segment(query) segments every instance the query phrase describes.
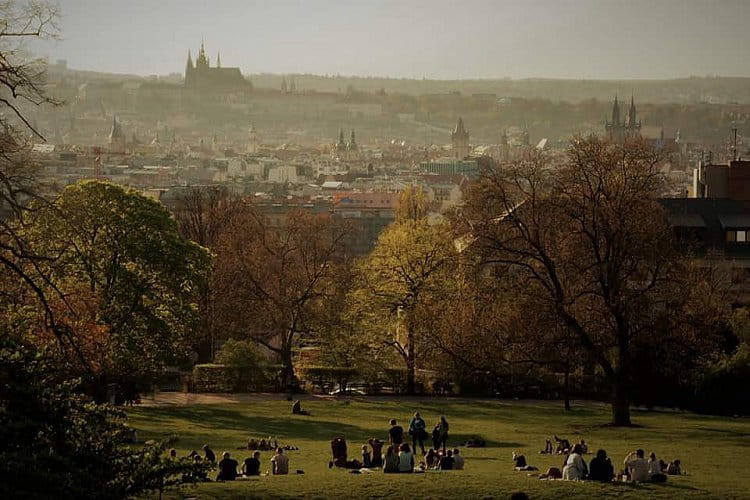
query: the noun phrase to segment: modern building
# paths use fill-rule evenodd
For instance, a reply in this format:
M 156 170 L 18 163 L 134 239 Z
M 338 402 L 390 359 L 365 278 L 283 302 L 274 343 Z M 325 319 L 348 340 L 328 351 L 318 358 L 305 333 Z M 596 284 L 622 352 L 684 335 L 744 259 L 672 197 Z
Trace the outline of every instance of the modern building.
M 723 164 L 705 164 L 701 162 L 693 171 L 693 198 L 727 198 L 738 201 L 750 209 L 750 160 L 733 160 Z
M 462 174 L 471 177 L 479 174 L 479 166 L 476 160 L 438 159 L 440 160 L 419 163 L 419 169 L 424 172 L 436 174 L 452 176 Z

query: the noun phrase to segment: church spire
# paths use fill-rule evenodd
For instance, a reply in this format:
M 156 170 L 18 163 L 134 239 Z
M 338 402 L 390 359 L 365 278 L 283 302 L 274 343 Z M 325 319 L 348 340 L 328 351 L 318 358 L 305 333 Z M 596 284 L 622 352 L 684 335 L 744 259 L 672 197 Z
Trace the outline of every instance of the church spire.
M 195 68 L 204 67 L 208 67 L 208 59 L 205 52 L 204 42 L 202 40 L 198 56 L 197 57 L 195 66 L 197 67 Z
M 631 102 L 629 110 L 628 119 L 628 125 L 632 127 L 636 126 L 636 109 L 634 103 L 634 98 L 632 94 L 631 95 Z
M 620 124 L 620 112 L 617 93 L 616 94 L 613 106 L 612 113 L 612 125 L 616 125 L 615 126 Z
M 193 63 L 190 48 L 188 51 L 188 54 L 186 66 L 186 72 L 193 69 Z
M 217 67 L 219 68 L 221 67 L 220 52 L 221 51 L 217 51 Z

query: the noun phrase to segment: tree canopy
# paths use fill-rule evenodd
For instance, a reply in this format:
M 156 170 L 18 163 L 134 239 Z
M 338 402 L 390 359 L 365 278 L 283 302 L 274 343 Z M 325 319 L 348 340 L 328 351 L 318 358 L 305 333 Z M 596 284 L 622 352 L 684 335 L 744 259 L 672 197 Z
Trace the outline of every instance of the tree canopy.
M 85 367 L 100 375 L 133 379 L 152 378 L 160 373 L 166 363 L 173 363 L 180 359 L 195 320 L 197 293 L 205 285 L 209 262 L 208 250 L 180 237 L 174 220 L 162 205 L 131 190 L 107 182 L 85 181 L 67 187 L 51 204 L 45 204 L 30 212 L 24 223 L 24 234 L 34 252 L 49 258 L 32 270 L 46 277 L 46 287 L 53 291 L 55 307 L 60 318 L 65 318 L 71 334 L 65 350 L 82 355 Z

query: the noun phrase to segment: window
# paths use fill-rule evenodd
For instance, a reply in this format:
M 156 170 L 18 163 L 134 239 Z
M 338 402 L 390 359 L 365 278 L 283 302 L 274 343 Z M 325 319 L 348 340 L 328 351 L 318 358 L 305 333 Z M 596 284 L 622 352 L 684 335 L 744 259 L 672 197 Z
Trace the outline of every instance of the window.
M 736 231 L 727 231 L 726 234 L 726 241 L 729 242 L 736 242 Z
M 736 232 L 736 241 L 739 242 L 746 242 L 746 235 L 747 235 L 746 231 L 742 230 Z

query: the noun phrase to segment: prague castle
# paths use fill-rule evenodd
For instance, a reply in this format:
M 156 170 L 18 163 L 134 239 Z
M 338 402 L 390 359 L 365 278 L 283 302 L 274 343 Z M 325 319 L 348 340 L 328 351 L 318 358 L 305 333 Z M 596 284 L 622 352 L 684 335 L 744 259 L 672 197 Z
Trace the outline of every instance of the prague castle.
M 252 89 L 252 84 L 242 76 L 240 69 L 236 67 L 221 67 L 220 53 L 217 55 L 215 68 L 210 66 L 209 58 L 206 55 L 203 42 L 201 46 L 194 65 L 190 51 L 188 52 L 188 56 L 185 73 L 185 87 L 191 89 L 214 91 L 232 92 L 239 91 L 246 91 Z

